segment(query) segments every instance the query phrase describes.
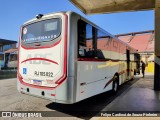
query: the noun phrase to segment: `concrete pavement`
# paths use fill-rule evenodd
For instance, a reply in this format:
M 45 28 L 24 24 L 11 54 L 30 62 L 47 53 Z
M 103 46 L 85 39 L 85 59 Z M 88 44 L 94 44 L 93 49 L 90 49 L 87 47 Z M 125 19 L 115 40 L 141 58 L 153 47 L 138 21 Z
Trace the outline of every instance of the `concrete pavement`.
M 146 73 L 146 74 L 145 78 L 141 78 L 131 86 L 124 92 L 107 106 L 101 111 L 160 111 L 160 92 L 158 91 L 154 91 L 153 88 L 153 74 Z M 136 77 L 141 77 L 141 75 L 140 75 Z
M 65 119 L 85 119 L 88 114 L 90 116 L 86 119 L 92 119 L 98 114 L 103 111 L 160 111 L 160 92 L 158 91 L 154 91 L 153 88 L 153 76 L 152 74 L 148 74 L 144 77 L 146 78 L 141 78 L 141 75 L 137 75 L 134 80 L 132 80 L 120 86 L 118 93 L 115 95 L 112 94 L 112 92 L 107 92 L 90 98 L 74 104 L 69 105 L 63 104 L 53 103 L 52 101 L 39 98 L 19 93 L 16 88 L 16 78 L 12 79 L 6 79 L 0 80 L 0 111 L 53 111 L 57 111 L 58 114 L 64 116 L 71 116 L 69 117 L 65 117 Z M 55 120 L 56 119 L 62 119 L 64 118 L 58 117 L 54 117 Z M 41 117 L 36 119 L 41 120 Z M 44 118 L 47 119 L 53 119 L 53 118 Z M 23 118 L 27 120 L 29 118 Z M 18 119 L 16 118 L 11 118 L 14 119 Z
M 56 111 L 51 109 L 50 109 L 46 107 L 46 105 L 52 103 L 52 101 L 39 98 L 23 94 L 21 94 L 17 91 L 16 84 L 16 78 L 11 78 L 13 79 L 6 79 L 0 80 L 0 111 Z M 49 117 L 51 118 L 47 117 L 49 118 L 24 118 L 22 119 L 25 120 L 35 119 L 40 120 L 48 120 L 52 119 L 53 120 L 53 118 Z M 67 120 L 73 119 L 73 120 L 77 119 L 76 120 L 79 118 L 72 116 L 64 118 Z M 14 118 L 9 118 L 13 120 L 21 119 L 23 118 L 17 118 L 18 117 Z M 54 119 L 62 119 L 59 117 L 54 117 Z M 60 112 L 58 112 L 64 116 L 65 116 L 65 114 Z M 2 118 L 5 119 L 10 119 L 8 118 Z M 68 116 L 67 114 L 66 116 Z

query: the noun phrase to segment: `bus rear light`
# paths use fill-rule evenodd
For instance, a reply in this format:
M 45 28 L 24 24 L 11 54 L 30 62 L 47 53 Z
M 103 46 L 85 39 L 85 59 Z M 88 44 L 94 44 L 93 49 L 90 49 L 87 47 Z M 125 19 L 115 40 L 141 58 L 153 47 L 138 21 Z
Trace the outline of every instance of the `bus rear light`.
M 51 94 L 51 96 L 55 96 L 55 94 Z
M 52 80 L 46 80 L 47 84 L 54 84 L 54 81 Z

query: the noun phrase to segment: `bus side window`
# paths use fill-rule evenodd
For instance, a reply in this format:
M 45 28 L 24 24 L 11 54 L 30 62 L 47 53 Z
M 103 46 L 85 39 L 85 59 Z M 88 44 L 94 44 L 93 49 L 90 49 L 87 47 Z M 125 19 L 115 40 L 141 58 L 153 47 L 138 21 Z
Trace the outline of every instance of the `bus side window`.
M 93 29 L 91 25 L 81 20 L 79 20 L 78 23 L 78 57 L 89 58 L 93 58 L 94 56 L 93 41 L 92 29 Z
M 96 57 L 100 59 L 105 59 L 110 57 L 110 52 L 109 54 L 110 48 L 110 36 L 106 33 L 105 33 L 102 31 L 98 29 L 97 32 L 97 46 Z

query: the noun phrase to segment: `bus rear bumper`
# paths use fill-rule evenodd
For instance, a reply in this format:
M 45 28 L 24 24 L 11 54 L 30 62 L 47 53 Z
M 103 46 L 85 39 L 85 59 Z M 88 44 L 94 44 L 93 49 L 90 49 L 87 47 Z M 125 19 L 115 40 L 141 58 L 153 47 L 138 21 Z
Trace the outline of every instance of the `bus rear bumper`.
M 71 100 L 57 100 L 56 97 L 56 93 L 55 95 L 56 91 L 56 88 L 51 90 L 40 89 L 27 86 L 24 85 L 19 82 L 19 80 L 17 80 L 17 89 L 21 94 L 25 94 L 41 98 L 50 100 L 57 103 L 67 104 L 71 104 L 75 103 Z
M 31 95 L 34 96 L 43 98 L 53 100 L 54 102 L 55 98 L 55 90 L 47 90 L 35 88 L 27 86 L 25 86 L 22 84 L 17 80 L 17 88 L 20 93 L 25 94 Z

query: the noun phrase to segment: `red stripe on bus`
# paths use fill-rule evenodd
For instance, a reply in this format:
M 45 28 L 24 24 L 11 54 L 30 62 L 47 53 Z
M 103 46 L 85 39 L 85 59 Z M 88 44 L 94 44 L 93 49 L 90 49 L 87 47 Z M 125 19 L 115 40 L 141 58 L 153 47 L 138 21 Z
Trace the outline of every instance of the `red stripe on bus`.
M 112 82 L 113 82 L 114 79 L 113 78 L 107 82 L 104 87 L 104 89 Z
M 97 62 L 105 62 L 107 61 L 118 62 L 122 60 L 117 60 L 109 59 L 105 59 L 91 58 L 78 58 L 78 61 L 84 61 Z
M 40 60 L 50 62 L 58 65 L 58 63 L 49 59 L 43 58 L 30 58 L 28 59 L 27 59 L 21 62 L 22 63 L 33 60 Z
M 55 94 L 51 94 L 51 96 L 55 96 Z
M 113 77 L 112 79 L 108 81 L 104 87 L 104 89 L 112 82 L 114 81 Z M 124 70 L 123 69 L 120 73 L 119 71 L 119 75 L 121 75 L 127 72 L 128 69 Z M 130 72 L 134 72 L 134 70 L 130 69 L 129 70 Z
M 21 37 L 22 36 L 19 36 L 18 49 L 18 60 L 17 73 L 17 77 L 19 80 L 19 59 L 20 47 L 20 42 L 21 38 L 20 40 Z M 20 35 L 21 35 L 22 31 L 22 26 L 20 29 Z
M 54 83 L 59 84 L 60 84 L 66 80 L 67 76 L 67 46 L 68 42 L 67 44 L 68 32 L 68 16 L 65 14 L 64 13 L 65 19 L 65 31 L 64 35 L 65 33 L 64 37 L 65 35 L 64 40 L 64 66 L 63 73 L 62 77 L 61 77 Z
M 78 61 L 96 61 L 100 62 L 103 61 L 101 62 L 107 61 L 109 61 L 105 59 L 101 59 L 91 58 L 78 58 Z

